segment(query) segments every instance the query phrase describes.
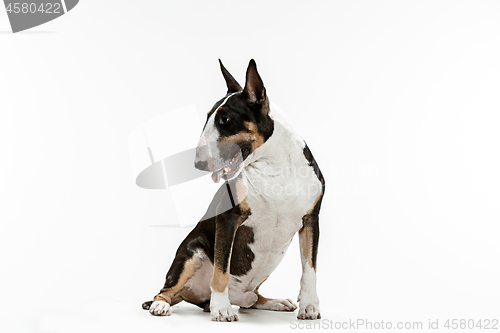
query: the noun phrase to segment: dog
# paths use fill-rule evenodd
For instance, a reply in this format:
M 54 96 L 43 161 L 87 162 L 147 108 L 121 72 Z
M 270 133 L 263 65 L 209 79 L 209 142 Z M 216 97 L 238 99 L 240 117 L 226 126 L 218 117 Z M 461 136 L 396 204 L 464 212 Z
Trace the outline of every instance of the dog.
M 247 68 L 245 85 L 243 89 L 219 60 L 220 67 L 228 89 L 226 95 L 216 103 L 208 113 L 206 122 L 196 150 L 195 167 L 212 173 L 213 182 L 224 181 L 204 216 L 179 246 L 163 287 L 153 300 L 143 303 L 143 307 L 153 315 L 160 316 L 171 315 L 171 306 L 184 300 L 200 307 L 211 314 L 212 321 L 239 321 L 238 316 L 231 305 L 247 308 L 281 311 L 294 311 L 298 307 L 289 299 L 275 299 L 263 297 L 259 292 L 259 288 L 281 261 L 295 233 L 299 234 L 302 270 L 298 300 L 299 306 L 297 319 L 320 319 L 319 301 L 316 289 L 316 268 L 319 234 L 319 213 L 325 190 L 324 178 L 306 143 L 292 128 L 280 110 L 270 102 L 253 58 Z

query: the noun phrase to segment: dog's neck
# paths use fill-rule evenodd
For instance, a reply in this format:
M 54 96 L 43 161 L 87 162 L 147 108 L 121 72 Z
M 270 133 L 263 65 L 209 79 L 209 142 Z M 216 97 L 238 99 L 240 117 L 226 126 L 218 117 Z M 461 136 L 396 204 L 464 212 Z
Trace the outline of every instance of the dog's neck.
M 305 144 L 301 137 L 297 134 L 284 114 L 277 106 L 271 103 L 269 116 L 274 120 L 274 128 L 273 133 L 264 144 L 254 151 L 245 161 L 245 168 L 259 168 L 263 167 L 280 168 L 286 168 L 295 165 L 296 159 L 304 156 L 300 156 Z

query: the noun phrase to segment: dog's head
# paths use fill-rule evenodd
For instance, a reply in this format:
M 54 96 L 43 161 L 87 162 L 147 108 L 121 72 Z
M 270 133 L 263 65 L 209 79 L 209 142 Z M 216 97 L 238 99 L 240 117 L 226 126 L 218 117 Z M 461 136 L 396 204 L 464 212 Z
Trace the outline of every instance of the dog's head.
M 257 71 L 256 64 L 253 58 L 247 67 L 245 88 L 241 87 L 219 60 L 222 73 L 226 82 L 228 90 L 226 95 L 215 104 L 207 115 L 207 120 L 196 150 L 195 168 L 212 172 L 212 178 L 216 183 L 221 179 L 228 180 L 235 179 L 244 167 L 244 160 L 257 149 L 272 135 L 274 127 L 273 122 L 269 115 L 269 101 L 261 78 Z

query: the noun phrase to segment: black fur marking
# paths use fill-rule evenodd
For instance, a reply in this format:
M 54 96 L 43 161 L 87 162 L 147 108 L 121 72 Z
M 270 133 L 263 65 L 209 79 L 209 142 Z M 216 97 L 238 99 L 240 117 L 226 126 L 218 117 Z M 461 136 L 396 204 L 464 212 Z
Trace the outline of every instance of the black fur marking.
M 325 191 L 325 181 L 320 169 L 313 156 L 309 148 L 306 144 L 303 150 L 304 155 L 309 164 L 313 169 L 315 173 L 322 185 L 322 192 L 321 196 L 316 203 L 312 210 L 311 214 L 305 215 L 303 218 L 303 228 L 310 228 L 312 235 L 312 257 L 311 259 L 313 268 L 316 269 L 317 256 L 319 239 L 319 213 L 321 206 L 322 201 Z
M 235 205 L 235 201 L 234 203 L 233 195 L 231 191 L 230 186 L 228 182 L 226 182 L 226 190 L 227 188 L 229 198 L 230 198 L 231 204 L 234 208 Z
M 225 96 L 221 99 L 215 103 L 207 115 L 207 118 L 203 129 L 205 129 L 206 125 L 207 125 L 208 121 L 213 113 L 218 109 L 223 102 L 229 95 L 230 94 L 226 94 L 226 96 Z
M 228 266 L 230 269 L 230 256 L 236 236 L 238 227 L 246 220 L 251 213 L 242 209 L 242 208 L 239 204 L 231 209 L 217 215 L 216 220 L 216 226 L 214 252 L 214 265 L 218 267 L 220 271 L 224 274 L 227 272 Z
M 230 93 L 237 92 L 242 90 L 241 86 L 239 84 L 223 65 L 221 60 L 219 59 L 220 68 L 226 83 L 228 89 L 228 93 Z
M 204 304 L 203 311 L 206 312 L 210 312 L 210 301 L 208 301 Z
M 255 256 L 248 245 L 254 242 L 253 228 L 240 224 L 252 213 L 239 205 L 235 206 L 231 201 L 226 186 L 222 185 L 214 197 L 205 215 L 179 246 L 175 257 L 166 277 L 166 281 L 161 293 L 178 284 L 186 262 L 198 251 L 204 252 L 212 263 L 225 273 L 228 267 L 232 275 L 239 276 L 245 275 L 251 268 Z M 260 135 L 267 141 L 274 131 L 274 122 L 269 116 L 269 103 L 263 83 L 257 72 L 255 63 L 252 59 L 247 70 L 247 79 L 245 90 L 228 98 L 231 93 L 238 88 L 232 81 L 232 77 L 221 64 L 221 69 L 228 85 L 228 93 L 223 98 L 216 102 L 208 114 L 204 129 L 213 113 L 219 109 L 215 117 L 215 125 L 222 137 L 229 137 L 236 134 L 250 131 L 245 125 L 245 121 L 255 124 Z M 313 228 L 313 260 L 315 268 L 317 246 L 319 232 L 317 220 L 321 201 L 321 197 L 312 214 L 304 221 L 304 225 Z M 324 179 L 307 146 L 304 149 L 304 155 L 320 180 L 324 189 Z M 197 304 L 208 312 L 209 308 L 209 301 Z M 221 124 L 218 120 L 223 116 L 229 117 L 231 121 Z M 248 149 L 248 143 L 241 142 L 236 144 L 243 150 Z M 178 294 L 172 298 L 172 305 L 181 300 Z M 153 301 L 143 303 L 143 309 L 149 309 Z M 221 104 L 227 99 L 226 103 L 221 108 Z M 228 262 L 230 253 L 232 262 Z
M 228 99 L 224 105 L 220 108 L 215 117 L 215 125 L 217 129 L 222 137 L 228 137 L 241 132 L 249 132 L 244 123 L 249 122 L 254 123 L 257 127 L 259 133 L 263 136 L 265 141 L 272 135 L 274 128 L 273 120 L 269 117 L 268 112 L 262 112 L 263 105 L 255 103 L 248 103 L 245 97 L 241 94 L 235 94 Z M 230 121 L 226 124 L 222 124 L 218 121 L 224 116 L 229 117 Z
M 246 83 L 243 92 L 241 87 L 232 76 L 224 67 L 220 61 L 221 70 L 226 82 L 228 89 L 227 95 L 216 103 L 208 114 L 204 129 L 213 113 L 218 110 L 215 116 L 214 123 L 219 133 L 221 138 L 228 137 L 241 133 L 247 133 L 252 132 L 245 126 L 245 122 L 249 122 L 255 124 L 259 133 L 263 138 L 265 143 L 272 134 L 274 130 L 274 122 L 269 116 L 269 103 L 263 83 L 261 78 L 257 71 L 255 61 L 252 59 L 249 64 L 246 75 Z M 251 142 L 235 142 L 239 147 L 243 154 L 243 160 L 252 152 L 251 148 L 252 146 Z M 222 158 L 230 159 L 238 153 L 232 149 L 220 149 Z M 228 117 L 229 121 L 223 122 L 219 121 L 224 117 Z M 221 104 L 228 98 L 226 102 L 221 108 Z M 228 99 L 229 94 L 236 93 Z
M 218 108 L 214 121 L 221 138 L 230 137 L 239 133 L 253 133 L 247 128 L 245 124 L 247 122 L 255 124 L 258 132 L 266 142 L 274 131 L 274 121 L 269 117 L 268 112 L 262 110 L 268 106 L 256 103 L 248 103 L 245 97 L 242 94 L 238 93 L 229 98 L 224 105 L 220 107 L 229 94 L 215 104 L 207 116 L 207 120 L 204 127 L 205 128 L 209 119 Z M 219 150 L 222 158 L 229 160 L 235 156 L 238 152 L 234 151 L 235 145 L 222 142 L 218 142 Z M 235 142 L 243 154 L 243 160 L 252 152 L 252 143 L 248 141 Z M 224 124 L 219 121 L 223 117 L 227 117 L 231 120 Z
M 171 266 L 167 274 L 165 283 L 160 293 L 166 292 L 170 288 L 177 284 L 184 268 L 184 263 L 191 258 L 197 250 L 203 251 L 207 256 L 211 262 L 215 264 L 215 256 L 218 256 L 219 267 L 225 274 L 229 261 L 229 251 L 235 238 L 238 242 L 234 249 L 235 258 L 231 259 L 230 274 L 242 275 L 250 269 L 254 256 L 247 244 L 253 242 L 253 231 L 250 227 L 241 226 L 235 231 L 239 224 L 238 220 L 248 217 L 251 212 L 244 212 L 239 205 L 233 207 L 225 184 L 220 187 L 209 206 L 205 215 L 179 246 Z M 218 239 L 220 245 L 216 246 L 222 250 L 215 254 L 215 241 L 216 229 L 219 233 Z M 142 304 L 144 309 L 148 309 L 152 302 L 146 302 Z M 206 306 L 206 303 L 195 304 L 201 307 Z M 229 183 L 234 188 L 235 179 Z M 217 215 L 217 210 L 225 212 Z
M 319 226 L 319 215 L 316 215 L 316 220 L 312 227 L 313 233 L 313 238 L 312 257 L 312 266 L 315 270 L 316 268 L 317 258 L 319 239 L 319 233 L 320 235 Z M 320 203 L 317 204 L 320 205 Z
M 303 153 L 307 161 L 308 161 L 308 165 L 312 167 L 317 177 L 321 183 L 322 185 L 322 193 L 324 196 L 325 190 L 325 180 L 318 165 L 315 160 L 307 144 L 305 144 L 305 146 L 303 150 Z M 317 210 L 315 206 L 315 213 L 319 213 L 320 206 L 317 206 Z
M 317 256 L 319 240 L 319 214 L 308 214 L 303 217 L 303 225 L 302 229 L 309 229 L 312 234 L 312 247 L 311 258 L 312 266 L 315 270 L 316 268 Z M 320 205 L 319 201 L 314 210 Z
M 231 275 L 241 276 L 246 274 L 252 267 L 252 263 L 255 257 L 254 253 L 252 251 L 248 245 L 254 243 L 254 237 L 253 228 L 243 225 L 238 228 L 235 237 L 231 259 L 230 270 Z
M 152 301 L 147 301 L 146 303 L 145 301 L 142 305 L 142 308 L 145 310 L 149 310 L 151 305 L 154 302 Z
M 248 66 L 246 74 L 246 81 L 245 86 L 243 90 L 243 94 L 249 102 L 254 103 L 258 103 L 260 104 L 264 102 L 266 98 L 266 90 L 264 86 L 263 82 L 257 70 L 256 62 L 252 59 L 251 59 Z
M 214 246 L 214 264 L 224 275 L 229 267 L 229 262 L 231 251 L 233 245 L 236 229 L 235 221 L 235 217 L 232 213 L 231 215 L 226 214 L 226 217 L 217 216 L 216 227 L 216 233 L 215 238 L 216 242 Z
M 212 262 L 214 261 L 215 225 L 216 210 L 219 205 L 223 205 L 223 207 L 232 207 L 228 197 L 226 188 L 223 184 L 217 192 L 212 201 L 205 215 L 179 246 L 171 266 L 166 276 L 166 280 L 164 286 L 160 291 L 160 293 L 166 292 L 170 288 L 176 285 L 184 268 L 184 263 L 192 257 L 197 250 L 202 250 L 209 258 Z

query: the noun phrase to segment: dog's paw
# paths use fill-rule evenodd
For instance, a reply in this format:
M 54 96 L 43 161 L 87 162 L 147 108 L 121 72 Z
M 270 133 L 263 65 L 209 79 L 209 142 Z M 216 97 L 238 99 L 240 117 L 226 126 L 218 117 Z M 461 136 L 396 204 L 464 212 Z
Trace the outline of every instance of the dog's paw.
M 297 305 L 294 304 L 292 300 L 288 299 L 273 299 L 275 300 L 268 301 L 265 305 L 269 304 L 269 310 L 280 311 L 293 311 L 297 309 Z
M 171 313 L 171 305 L 164 301 L 154 301 L 150 306 L 149 311 L 152 315 L 161 316 L 169 316 Z
M 221 308 L 215 307 L 211 307 L 210 309 L 211 313 L 211 317 L 213 321 L 217 321 L 222 322 L 226 321 L 229 322 L 235 321 L 239 321 L 238 317 L 234 311 L 231 305 L 229 304 L 228 306 L 220 307 Z
M 297 305 L 294 304 L 292 300 L 288 299 L 272 299 L 263 304 L 254 304 L 253 308 L 265 310 L 280 311 L 293 311 L 297 309 Z
M 154 302 L 152 301 L 147 301 L 142 304 L 142 308 L 145 310 L 149 310 L 151 305 Z
M 312 320 L 321 318 L 319 306 L 318 304 L 311 304 L 305 305 L 303 306 L 301 302 L 300 304 L 300 308 L 297 317 L 299 319 L 310 319 Z
M 239 321 L 239 319 L 232 307 L 228 297 L 228 292 L 227 288 L 222 292 L 215 292 L 213 291 L 211 295 L 210 306 L 211 317 L 213 321 L 225 321 L 230 322 L 235 321 Z

